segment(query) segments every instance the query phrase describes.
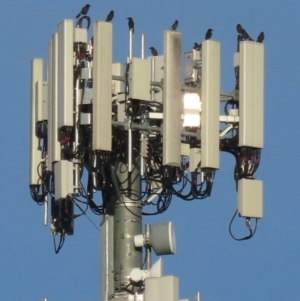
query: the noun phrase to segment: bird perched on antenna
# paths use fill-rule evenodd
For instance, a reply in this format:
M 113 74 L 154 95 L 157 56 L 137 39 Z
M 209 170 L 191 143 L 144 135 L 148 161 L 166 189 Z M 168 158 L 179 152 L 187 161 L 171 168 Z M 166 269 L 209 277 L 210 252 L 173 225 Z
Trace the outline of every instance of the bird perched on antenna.
M 175 20 L 175 21 L 172 26 L 171 29 L 171 31 L 176 31 L 177 28 L 179 23 L 178 20 Z
M 265 37 L 264 34 L 264 32 L 261 32 L 257 38 L 257 41 L 255 42 L 262 43 Z
M 253 41 L 253 40 L 246 31 L 247 30 L 243 29 L 242 30 L 241 34 L 243 39 L 246 40 L 248 40 Z
M 152 56 L 157 56 L 158 54 L 157 50 L 153 47 L 148 48 L 152 51 L 151 52 Z
M 212 37 L 212 33 L 213 29 L 209 28 L 206 33 L 205 36 L 205 40 L 207 40 L 211 38 Z
M 113 10 L 111 11 L 110 12 L 107 16 L 106 21 L 107 22 L 113 21 L 112 20 L 114 17 L 114 11 Z
M 237 24 L 236 29 L 239 34 L 242 34 L 243 30 L 242 26 L 240 25 L 242 24 Z
M 196 43 L 194 43 L 194 45 L 193 49 L 199 51 L 201 50 L 202 46 L 201 42 L 200 44 Z
M 81 9 L 80 13 L 75 17 L 78 18 L 82 15 L 86 15 L 88 13 L 89 9 L 91 6 L 92 5 L 87 4 Z
M 134 22 L 132 18 L 130 17 L 127 18 L 128 22 L 129 30 L 132 30 L 132 34 L 134 34 Z
M 243 39 L 244 40 L 248 40 L 253 41 L 253 40 L 248 34 L 245 29 L 240 25 L 242 24 L 237 24 L 236 29 L 239 34 Z

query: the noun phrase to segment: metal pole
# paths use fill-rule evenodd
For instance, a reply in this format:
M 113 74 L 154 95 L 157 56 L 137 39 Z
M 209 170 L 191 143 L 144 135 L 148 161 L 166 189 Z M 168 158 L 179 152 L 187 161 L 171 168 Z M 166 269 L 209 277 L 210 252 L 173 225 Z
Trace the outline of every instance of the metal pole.
M 140 180 L 139 165 L 140 158 L 138 153 L 134 151 L 133 156 L 135 158 L 132 172 L 129 172 L 128 165 L 125 159 L 120 159 L 115 168 L 116 175 L 119 183 L 120 193 L 115 205 L 114 222 L 114 268 L 115 290 L 115 294 L 131 294 L 133 295 L 141 289 L 141 283 L 131 284 L 129 277 L 131 269 L 137 267 L 142 268 L 142 248 L 136 248 L 134 244 L 134 236 L 142 233 L 142 213 L 141 202 L 139 201 L 140 195 L 140 188 L 141 184 Z
M 141 58 L 144 59 L 145 55 L 145 35 L 143 34 L 141 34 Z
M 48 224 L 48 198 L 46 195 L 44 202 L 44 226 L 47 226 Z
M 133 54 L 133 36 L 132 29 L 130 29 L 129 32 L 129 60 L 131 61 Z

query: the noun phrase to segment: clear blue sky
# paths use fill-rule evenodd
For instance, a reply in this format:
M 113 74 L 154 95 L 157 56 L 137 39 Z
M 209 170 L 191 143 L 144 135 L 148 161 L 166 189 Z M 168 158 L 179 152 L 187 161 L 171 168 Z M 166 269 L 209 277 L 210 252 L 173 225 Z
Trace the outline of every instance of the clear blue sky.
M 300 290 L 299 280 L 300 260 L 300 217 L 299 129 L 298 124 L 300 109 L 299 101 L 300 47 L 299 31 L 300 25 L 300 5 L 299 1 L 283 0 L 222 1 L 208 0 L 122 1 L 118 0 L 100 1 L 89 0 L 92 6 L 89 14 L 93 20 L 103 20 L 110 10 L 115 10 L 114 27 L 114 62 L 124 62 L 127 54 L 127 17 L 132 16 L 135 22 L 135 53 L 138 57 L 138 38 L 141 33 L 146 33 L 146 47 L 155 46 L 161 53 L 163 30 L 169 29 L 175 18 L 179 20 L 178 30 L 183 33 L 183 51 L 190 49 L 193 42 L 200 42 L 209 26 L 214 29 L 213 38 L 221 42 L 222 75 L 221 80 L 222 90 L 231 91 L 234 87 L 233 56 L 236 46 L 236 24 L 241 23 L 252 37 L 256 37 L 261 30 L 265 32 L 265 145 L 256 178 L 264 180 L 264 216 L 253 239 L 245 242 L 233 241 L 228 232 L 228 224 L 236 208 L 236 195 L 233 177 L 234 159 L 228 154 L 221 154 L 221 169 L 217 172 L 212 197 L 205 200 L 186 203 L 174 198 L 169 210 L 159 217 L 145 219 L 146 222 L 167 221 L 172 220 L 175 224 L 177 236 L 177 255 L 164 257 L 166 274 L 180 276 L 180 297 L 193 299 L 197 290 L 201 290 L 203 301 L 232 301 L 299 300 Z M 49 228 L 42 225 L 43 217 L 42 209 L 31 200 L 28 184 L 30 85 L 30 60 L 36 56 L 46 59 L 48 42 L 61 20 L 74 18 L 85 3 L 77 0 L 68 1 L 9 0 L 1 3 L 0 129 L 1 145 L 0 167 L 1 173 L 0 248 L 0 283 L 1 301 L 37 301 L 48 295 L 49 301 L 86 301 L 99 300 L 99 234 L 85 217 L 76 220 L 74 237 L 68 237 L 60 254 L 55 255 Z M 245 233 L 244 220 L 238 219 L 233 226 L 239 235 Z M 95 222 L 99 222 L 96 217 L 89 213 Z

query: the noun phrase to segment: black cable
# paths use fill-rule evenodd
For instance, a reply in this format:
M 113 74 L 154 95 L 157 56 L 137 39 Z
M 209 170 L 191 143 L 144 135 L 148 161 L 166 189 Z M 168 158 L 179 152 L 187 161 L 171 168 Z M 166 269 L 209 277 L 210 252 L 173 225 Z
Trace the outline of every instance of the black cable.
M 232 233 L 232 229 L 231 231 L 233 221 L 238 211 L 239 210 L 236 210 L 230 222 L 229 227 L 229 232 L 231 236 L 234 240 L 239 241 L 248 240 L 252 238 L 256 232 L 258 220 L 256 217 L 256 221 L 254 231 L 252 229 L 250 225 L 250 218 L 246 218 L 246 224 L 249 231 L 249 235 L 242 238 L 236 238 Z
M 85 15 L 85 16 L 80 17 L 77 22 L 76 25 L 76 27 L 82 28 L 82 22 L 84 19 L 87 20 L 87 26 L 86 28 L 88 31 L 91 23 L 91 21 L 90 17 Z
M 72 201 L 82 213 L 79 215 L 74 216 L 74 218 L 76 218 L 80 216 L 85 215 L 87 218 L 91 223 L 97 230 L 99 233 L 100 231 L 100 230 L 97 226 L 90 218 L 86 213 L 88 206 L 88 204 L 85 210 L 84 210 L 74 201 L 76 200 L 78 200 L 74 197 L 71 198 Z
M 55 254 L 58 254 L 62 247 L 63 247 L 65 240 L 65 236 L 66 235 L 62 234 L 60 235 L 60 239 L 58 247 L 56 247 L 55 235 L 53 235 L 54 246 Z

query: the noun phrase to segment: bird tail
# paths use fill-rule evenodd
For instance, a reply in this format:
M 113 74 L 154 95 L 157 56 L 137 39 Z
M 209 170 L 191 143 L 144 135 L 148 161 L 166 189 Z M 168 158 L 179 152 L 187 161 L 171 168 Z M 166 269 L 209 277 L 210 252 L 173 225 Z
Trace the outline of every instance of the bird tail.
M 80 12 L 75 18 L 79 18 L 81 14 Z

